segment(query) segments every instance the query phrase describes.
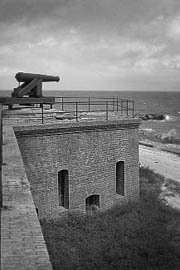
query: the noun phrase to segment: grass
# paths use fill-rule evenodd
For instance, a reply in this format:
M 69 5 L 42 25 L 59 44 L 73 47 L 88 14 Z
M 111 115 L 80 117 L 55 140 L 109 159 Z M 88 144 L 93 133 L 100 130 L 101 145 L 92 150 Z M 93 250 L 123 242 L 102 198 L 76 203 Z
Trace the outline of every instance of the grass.
M 179 229 L 180 225 L 180 213 L 162 203 L 159 199 L 160 188 L 165 179 L 146 168 L 140 168 L 140 200 L 136 203 L 130 203 L 120 207 L 116 207 L 103 213 L 97 213 L 93 215 L 83 215 L 71 213 L 66 219 L 47 222 L 41 221 L 42 228 L 54 270 L 64 269 L 69 270 L 77 269 L 78 270 L 90 270 L 94 269 L 103 270 L 119 269 L 128 270 L 134 269 L 141 270 L 153 270 L 180 269 L 180 241 L 177 241 L 177 237 L 180 233 Z
M 180 183 L 176 181 L 171 179 L 167 179 L 165 183 L 165 188 L 166 186 L 168 190 L 173 192 L 174 193 L 178 194 L 179 196 L 180 194 Z

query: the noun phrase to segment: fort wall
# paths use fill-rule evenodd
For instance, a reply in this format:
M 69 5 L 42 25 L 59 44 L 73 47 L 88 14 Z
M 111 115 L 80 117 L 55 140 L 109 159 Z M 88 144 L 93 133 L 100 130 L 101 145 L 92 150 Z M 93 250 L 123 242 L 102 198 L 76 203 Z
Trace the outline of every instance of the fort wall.
M 3 196 L 3 206 L 1 209 L 1 264 L 0 269 L 5 270 L 52 270 L 52 267 L 47 249 L 42 233 L 40 224 L 35 209 L 35 207 L 30 188 L 30 185 L 26 175 L 24 166 L 14 132 L 12 126 L 6 124 L 4 119 L 3 128 L 3 157 L 2 174 Z
M 26 173 L 29 180 L 34 201 L 40 219 L 47 218 L 55 218 L 69 209 L 74 210 L 86 211 L 86 202 L 88 197 L 92 195 L 99 195 L 99 207 L 102 211 L 108 209 L 113 205 L 122 203 L 128 200 L 136 200 L 139 195 L 139 164 L 138 141 L 138 129 L 140 121 L 136 119 L 123 119 L 118 121 L 84 122 L 64 124 L 31 126 L 16 127 L 14 128 L 25 167 Z M 64 170 L 68 171 L 68 207 L 64 207 L 60 204 L 58 180 L 58 173 Z M 117 194 L 117 182 L 116 166 L 119 161 L 122 161 L 124 165 L 124 195 Z

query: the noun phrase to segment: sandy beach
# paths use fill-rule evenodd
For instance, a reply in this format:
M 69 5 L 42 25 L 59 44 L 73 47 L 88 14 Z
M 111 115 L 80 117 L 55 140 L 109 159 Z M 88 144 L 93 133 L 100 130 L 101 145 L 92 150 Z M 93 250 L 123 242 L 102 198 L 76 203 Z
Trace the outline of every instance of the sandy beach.
M 156 148 L 147 147 L 142 145 L 141 144 L 139 150 L 140 158 L 140 162 L 142 166 L 148 167 L 154 171 L 164 176 L 165 178 L 174 180 L 180 182 L 180 158 L 178 155 L 160 150 Z
M 140 145 L 139 148 L 139 158 L 141 166 L 145 167 L 149 167 L 151 169 L 155 172 L 165 177 L 166 181 L 165 180 L 166 184 L 162 186 L 162 199 L 163 197 L 170 206 L 180 209 L 180 195 L 177 191 L 171 180 L 173 180 L 176 186 L 176 183 L 180 183 L 180 158 L 178 154 L 167 152 L 157 148 L 161 146 L 159 145 L 156 147 L 149 147 L 144 145 Z M 174 146 L 173 144 L 171 150 L 173 151 Z M 170 149 L 170 146 L 168 146 L 168 149 Z M 165 144 L 163 147 L 166 148 Z

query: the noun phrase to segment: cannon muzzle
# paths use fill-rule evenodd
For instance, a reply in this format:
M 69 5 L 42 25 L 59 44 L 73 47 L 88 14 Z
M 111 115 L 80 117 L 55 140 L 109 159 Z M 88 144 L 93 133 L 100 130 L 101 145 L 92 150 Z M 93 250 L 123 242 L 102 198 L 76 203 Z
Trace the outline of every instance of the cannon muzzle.
M 27 73 L 22 72 L 18 72 L 15 77 L 18 82 L 23 82 L 27 83 L 32 81 L 34 79 L 39 79 L 43 81 L 41 82 L 49 82 L 53 81 L 57 82 L 61 79 L 57 76 L 52 76 L 39 74 Z

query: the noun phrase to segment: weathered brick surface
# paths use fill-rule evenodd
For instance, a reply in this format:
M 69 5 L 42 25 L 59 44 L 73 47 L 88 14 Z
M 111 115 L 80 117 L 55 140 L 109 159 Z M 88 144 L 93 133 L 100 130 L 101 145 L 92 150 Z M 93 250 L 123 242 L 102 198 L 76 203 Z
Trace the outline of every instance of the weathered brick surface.
M 120 203 L 126 200 L 137 200 L 139 193 L 139 180 L 138 169 L 139 165 L 138 144 L 138 131 L 139 121 L 135 119 L 113 121 L 111 122 L 77 123 L 61 125 L 55 125 L 24 127 L 18 127 L 14 129 L 16 134 L 30 184 L 35 204 L 39 211 L 39 218 L 55 218 L 64 210 L 63 207 L 59 207 L 58 196 L 58 171 L 66 168 L 69 172 L 70 209 L 85 211 L 85 201 L 88 196 L 95 194 L 100 195 L 100 206 L 101 210 L 109 209 L 113 204 Z M 125 161 L 125 196 L 116 195 L 116 178 L 115 174 L 116 162 L 121 160 Z
M 3 186 L 3 207 L 1 210 L 1 270 L 51 270 L 52 268 L 44 239 L 36 212 L 30 189 L 29 181 L 28 181 L 15 135 L 11 126 L 4 125 L 3 129 L 4 131 L 3 138 L 4 142 L 3 149 L 3 168 L 2 172 Z

